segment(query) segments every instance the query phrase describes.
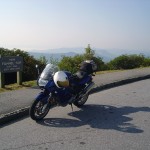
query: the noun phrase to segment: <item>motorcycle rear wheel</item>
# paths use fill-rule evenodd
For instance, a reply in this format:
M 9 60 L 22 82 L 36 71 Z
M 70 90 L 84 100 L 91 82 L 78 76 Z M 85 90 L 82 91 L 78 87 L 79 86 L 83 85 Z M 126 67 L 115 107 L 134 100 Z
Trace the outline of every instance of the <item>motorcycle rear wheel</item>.
M 50 108 L 50 104 L 48 101 L 46 104 L 41 100 L 34 100 L 30 108 L 29 113 L 30 117 L 34 120 L 38 121 L 43 119 L 48 113 Z
M 79 108 L 81 108 L 86 102 L 89 96 L 89 94 L 85 94 L 85 96 L 84 94 L 82 98 L 81 96 L 81 98 L 76 100 L 73 104 Z

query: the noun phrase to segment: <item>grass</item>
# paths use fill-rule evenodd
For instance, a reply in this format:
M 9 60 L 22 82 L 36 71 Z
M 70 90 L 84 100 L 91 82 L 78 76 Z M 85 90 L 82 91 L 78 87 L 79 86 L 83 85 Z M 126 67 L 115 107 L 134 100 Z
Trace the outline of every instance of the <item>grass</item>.
M 17 90 L 23 88 L 32 87 L 37 85 L 35 80 L 33 81 L 27 81 L 22 83 L 22 85 L 18 85 L 17 83 L 8 85 L 4 85 L 6 86 L 4 88 L 0 88 L 0 93 L 3 92 L 12 91 L 13 90 Z
M 19 89 L 24 88 L 30 87 L 37 86 L 36 81 L 36 80 L 32 81 L 23 82 L 22 85 L 15 84 L 5 85 L 5 88 L 0 88 L 0 93 L 10 91 Z M 119 72 L 124 71 L 126 70 L 109 70 L 105 71 L 102 71 L 96 72 L 96 75 L 108 73 Z M 142 67 L 145 68 L 150 68 L 148 67 Z M 135 68 L 138 69 L 140 68 Z
M 5 85 L 5 87 L 4 88 L 0 88 L 0 93 L 9 91 L 16 90 L 29 87 L 37 86 L 36 80 L 32 81 L 27 81 L 22 83 L 22 85 L 18 85 L 17 83 L 13 84 Z M 104 71 L 96 72 L 96 74 L 101 74 L 114 72 L 121 71 L 119 70 L 111 70 L 107 71 Z
M 100 74 L 110 73 L 117 72 L 125 71 L 130 70 L 135 70 L 139 69 L 150 68 L 150 66 L 146 67 L 143 67 L 131 69 L 126 69 L 122 70 L 124 69 L 120 70 L 109 70 L 96 72 L 97 75 Z
M 125 71 L 123 70 L 105 70 L 107 71 L 102 71 L 96 72 L 96 75 L 101 74 L 109 73 L 118 72 Z

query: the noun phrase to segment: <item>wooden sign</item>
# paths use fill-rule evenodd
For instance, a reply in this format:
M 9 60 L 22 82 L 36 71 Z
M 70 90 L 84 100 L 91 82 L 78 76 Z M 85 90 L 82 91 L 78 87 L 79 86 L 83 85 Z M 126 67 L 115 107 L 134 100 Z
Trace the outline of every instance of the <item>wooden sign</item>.
M 22 71 L 23 69 L 23 58 L 20 56 L 7 56 L 9 57 L 5 56 L 7 57 L 1 57 L 0 60 L 0 72 L 4 73 L 15 72 Z

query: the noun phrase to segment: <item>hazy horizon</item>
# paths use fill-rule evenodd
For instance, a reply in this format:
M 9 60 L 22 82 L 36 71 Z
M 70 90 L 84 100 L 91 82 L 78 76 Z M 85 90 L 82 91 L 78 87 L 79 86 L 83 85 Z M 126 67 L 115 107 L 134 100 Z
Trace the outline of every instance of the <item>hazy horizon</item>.
M 48 60 L 52 57 L 59 60 L 62 58 L 62 55 L 69 56 L 73 57 L 78 54 L 82 54 L 86 52 L 85 51 L 84 48 L 77 48 L 75 51 L 75 48 L 68 48 L 67 50 L 62 48 L 63 49 L 58 50 L 54 52 L 54 51 L 52 52 L 48 50 L 40 50 L 42 51 L 38 50 L 28 51 L 30 55 L 34 56 L 36 58 L 40 58 L 42 56 L 46 57 L 47 61 Z M 102 58 L 104 62 L 108 62 L 113 59 L 117 57 L 123 55 L 127 55 L 125 54 L 130 55 L 135 54 L 139 55 L 141 54 L 145 56 L 146 57 L 150 57 L 150 51 L 142 51 L 138 50 L 140 51 L 123 50 L 112 50 L 114 51 L 110 50 L 98 49 L 93 49 L 95 52 L 95 56 L 98 56 Z
M 79 53 L 83 53 L 85 52 L 85 48 L 88 46 L 84 47 L 67 47 L 63 48 L 49 49 L 39 49 L 27 50 L 27 52 L 31 52 L 46 53 L 68 53 L 72 52 Z M 148 50 L 144 50 L 140 49 L 142 50 L 138 49 L 140 50 L 132 49 L 105 49 L 93 47 L 91 45 L 91 49 L 97 52 L 100 52 L 98 51 L 102 52 L 117 53 L 140 53 L 144 52 L 142 53 L 149 52 L 150 54 L 150 51 Z

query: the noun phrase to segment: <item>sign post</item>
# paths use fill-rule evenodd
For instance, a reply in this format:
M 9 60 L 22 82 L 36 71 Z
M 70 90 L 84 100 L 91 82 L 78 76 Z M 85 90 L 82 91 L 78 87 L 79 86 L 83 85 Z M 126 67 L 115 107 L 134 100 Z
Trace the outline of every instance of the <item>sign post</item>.
M 19 71 L 17 73 L 17 83 L 18 85 L 22 85 L 22 73 L 23 72 Z
M 4 86 L 4 73 L 17 72 L 17 82 L 20 86 L 22 83 L 22 78 L 23 62 L 23 58 L 20 56 L 8 56 L 4 57 L 0 57 L 0 88 L 3 88 Z
M 1 71 L 1 68 L 0 70 L 0 88 L 4 88 L 4 75 Z M 1 61 L 1 54 L 0 56 L 0 63 Z M 0 69 L 1 67 L 1 62 L 0 64 Z
M 1 71 L 0 74 L 0 88 L 4 88 L 4 75 Z

